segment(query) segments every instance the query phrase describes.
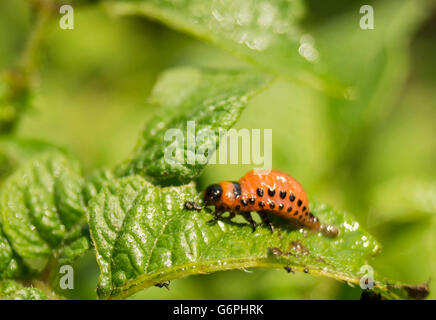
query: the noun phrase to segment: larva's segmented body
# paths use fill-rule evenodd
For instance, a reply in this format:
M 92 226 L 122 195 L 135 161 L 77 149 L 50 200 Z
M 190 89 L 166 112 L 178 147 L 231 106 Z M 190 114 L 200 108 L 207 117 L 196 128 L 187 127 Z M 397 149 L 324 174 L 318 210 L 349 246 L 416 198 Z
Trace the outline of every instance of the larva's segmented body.
M 204 200 L 206 205 L 212 205 L 216 207 L 215 217 L 212 221 L 216 220 L 225 212 L 230 212 L 230 219 L 236 214 L 242 214 L 252 225 L 255 231 L 256 224 L 249 213 L 254 211 L 259 212 L 262 218 L 270 227 L 273 231 L 273 227 L 268 218 L 268 214 L 273 214 L 282 218 L 296 222 L 315 231 L 320 231 L 329 236 L 336 236 L 338 233 L 338 229 L 332 226 L 324 225 L 309 211 L 309 203 L 305 192 L 301 185 L 292 177 L 285 173 L 279 171 L 273 170 L 266 174 L 256 174 L 253 169 L 245 175 L 237 182 L 225 181 L 208 186 L 204 195 Z M 184 205 L 189 209 L 200 210 L 200 207 L 194 203 L 189 202 Z
M 235 199 L 235 203 L 240 202 L 241 204 L 240 210 L 248 212 L 255 211 L 265 211 L 286 219 L 290 220 L 294 219 L 299 221 L 300 223 L 313 229 L 318 230 L 320 224 L 317 218 L 309 212 L 309 203 L 305 192 L 301 185 L 291 176 L 282 172 L 272 170 L 268 175 L 256 175 L 253 170 L 249 172 L 239 180 L 241 191 L 240 196 Z M 243 205 L 248 202 L 247 206 Z

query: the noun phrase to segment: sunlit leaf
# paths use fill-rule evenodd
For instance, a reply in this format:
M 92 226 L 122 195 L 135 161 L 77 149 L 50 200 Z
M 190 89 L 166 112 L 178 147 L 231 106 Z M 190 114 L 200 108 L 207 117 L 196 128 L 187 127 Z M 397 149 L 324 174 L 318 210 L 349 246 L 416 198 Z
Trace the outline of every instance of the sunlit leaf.
M 1 282 L 0 283 L 0 300 L 47 300 L 48 298 L 46 294 L 42 289 L 33 287 L 25 287 L 19 283 L 12 280 L 6 280 Z
M 80 238 L 86 235 L 86 228 L 84 231 L 85 215 L 82 194 L 82 186 L 83 182 L 78 164 L 63 153 L 52 148 L 52 150 L 44 151 L 22 162 L 4 181 L 0 190 L 0 224 L 1 230 L 0 239 L 2 246 L 0 264 L 0 273 L 4 277 L 19 277 L 26 273 L 38 273 L 42 271 L 55 253 L 65 261 L 72 261 L 74 255 L 83 253 L 89 246 L 88 242 Z
M 268 83 L 269 77 L 256 73 L 237 71 L 225 71 L 201 70 L 190 68 L 179 68 L 167 72 L 163 74 L 154 88 L 150 101 L 160 105 L 159 114 L 148 123 L 132 156 L 117 170 L 119 175 L 138 174 L 143 175 L 153 183 L 164 184 L 177 184 L 186 183 L 197 177 L 206 165 L 207 161 L 198 161 L 197 156 L 200 150 L 215 150 L 218 145 L 221 134 L 220 130 L 227 130 L 235 124 L 247 104 L 247 100 L 261 89 Z M 204 129 L 211 130 L 215 139 L 199 139 L 195 136 Z M 181 140 L 171 137 L 167 142 L 164 137 L 171 130 L 178 131 L 182 136 Z M 188 121 L 195 127 L 193 135 L 187 133 Z M 173 150 L 170 159 L 165 155 L 168 150 Z M 188 140 L 193 139 L 197 141 L 191 144 Z
M 238 221 L 220 221 L 214 225 L 206 222 L 213 217 L 210 213 L 184 210 L 184 202 L 188 200 L 200 201 L 199 196 L 193 184 L 176 187 L 159 188 L 152 185 L 139 176 L 131 176 L 119 180 L 108 185 L 91 201 L 89 209 L 90 228 L 97 254 L 97 258 L 101 271 L 98 288 L 99 298 L 123 298 L 141 289 L 166 281 L 192 275 L 232 269 L 256 267 L 273 268 L 289 267 L 296 271 L 304 271 L 312 274 L 330 277 L 353 284 L 360 284 L 361 267 L 366 264 L 369 258 L 380 251 L 379 243 L 348 215 L 313 201 L 312 210 L 323 222 L 337 226 L 341 234 L 335 238 L 330 238 L 308 231 L 294 229 L 284 221 L 275 218 L 276 231 L 272 234 L 268 228 L 260 226 L 254 233 L 248 224 Z M 384 294 L 389 290 L 385 282 L 376 282 L 377 288 Z
M 238 55 L 244 57 L 265 69 L 320 89 L 337 89 L 332 82 L 326 82 L 320 75 L 323 68 L 319 63 L 319 53 L 315 47 L 313 37 L 301 31 L 299 27 L 299 20 L 304 14 L 304 7 L 299 0 L 260 1 L 252 0 L 214 0 L 210 1 L 196 0 L 179 1 L 171 0 L 111 0 L 106 3 L 110 10 L 118 14 L 140 14 L 162 22 L 171 27 L 203 39 Z

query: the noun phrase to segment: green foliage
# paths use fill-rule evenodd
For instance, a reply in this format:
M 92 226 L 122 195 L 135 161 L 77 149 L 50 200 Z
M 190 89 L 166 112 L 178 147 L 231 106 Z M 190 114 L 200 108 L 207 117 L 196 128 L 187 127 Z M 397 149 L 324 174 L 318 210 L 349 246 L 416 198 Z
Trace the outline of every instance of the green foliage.
M 320 69 L 319 54 L 313 43 L 313 39 L 310 35 L 301 33 L 298 25 L 305 11 L 302 2 L 298 0 L 263 1 L 247 0 L 206 1 L 198 0 L 179 1 L 169 0 L 112 0 L 107 2 L 109 9 L 118 14 L 140 14 L 162 22 L 171 27 L 208 41 L 233 53 L 246 58 L 265 69 L 303 83 L 326 90 L 337 89 L 332 86 L 332 82 L 325 82 L 318 74 Z
M 0 300 L 48 300 L 47 296 L 43 290 L 39 288 L 29 287 L 25 287 L 18 283 L 12 280 L 6 280 L 0 283 Z
M 374 10 L 381 19 L 377 19 L 375 29 L 364 33 L 357 25 L 354 11 L 341 17 L 333 23 L 314 30 L 314 35 L 319 41 L 319 46 L 325 61 L 334 76 L 342 82 L 350 85 L 346 95 L 347 99 L 336 99 L 332 98 L 328 101 L 330 116 L 334 124 L 332 129 L 336 143 L 343 149 L 338 150 L 346 154 L 341 156 L 347 159 L 358 154 L 354 150 L 361 150 L 367 146 L 367 132 L 373 128 L 390 114 L 393 103 L 408 74 L 409 53 L 407 49 L 410 44 L 410 40 L 417 28 L 425 18 L 429 9 L 429 2 L 425 0 L 408 0 L 404 1 L 384 1 L 374 4 Z M 344 135 L 351 136 L 348 143 L 344 141 Z
M 200 201 L 200 197 L 193 184 L 183 186 L 160 188 L 148 183 L 138 175 L 117 180 L 109 184 L 91 201 L 89 209 L 89 222 L 101 272 L 97 292 L 100 298 L 111 299 L 124 298 L 144 288 L 190 275 L 201 274 L 233 269 L 250 268 L 284 268 L 329 277 L 359 286 L 362 273 L 361 269 L 381 249 L 377 241 L 354 220 L 347 215 L 332 208 L 315 201 L 311 201 L 314 214 L 326 223 L 339 227 L 339 237 L 330 238 L 308 231 L 299 230 L 281 219 L 273 220 L 277 230 L 272 234 L 266 226 L 259 226 L 253 233 L 250 225 L 241 221 L 222 220 L 214 224 L 207 223 L 213 216 L 205 211 L 195 212 L 184 209 L 184 203 L 189 200 Z M 410 286 L 392 282 L 378 276 L 373 290 L 384 298 L 395 299 L 422 298 L 428 294 L 428 286 Z
M 0 193 L 0 218 L 1 236 L 0 240 L 4 249 L 1 251 L 0 270 L 2 278 L 21 277 L 42 272 L 52 257 L 57 255 L 64 262 L 71 261 L 89 248 L 88 241 L 83 236 L 82 228 L 85 222 L 85 215 L 82 194 L 82 179 L 78 163 L 68 156 L 52 147 L 40 144 L 46 148 L 25 160 L 3 181 Z M 27 153 L 39 144 L 21 143 L 14 144 L 10 142 L 6 145 L 5 152 L 19 149 L 21 154 Z M 28 145 L 27 149 L 21 146 Z
M 17 123 L 23 111 L 30 108 L 31 102 L 31 93 L 30 93 L 28 76 L 22 72 L 18 71 L 10 71 L 0 75 L 0 133 L 6 133 L 12 130 Z
M 198 151 L 214 150 L 220 142 L 205 138 L 192 144 L 188 142 L 187 121 L 194 121 L 196 134 L 205 129 L 211 130 L 215 137 L 220 137 L 220 130 L 227 130 L 235 124 L 247 104 L 247 100 L 267 84 L 269 77 L 260 74 L 238 71 L 224 71 L 202 70 L 191 68 L 182 68 L 168 71 L 162 75 L 153 90 L 150 101 L 160 106 L 159 114 L 148 123 L 132 156 L 118 171 L 119 175 L 140 174 L 145 176 L 153 183 L 166 185 L 187 183 L 198 176 L 207 163 L 207 158 L 200 162 L 196 157 Z M 184 138 L 175 140 L 171 137 L 172 144 L 164 140 L 165 135 L 169 129 L 182 131 Z M 172 161 L 168 161 L 165 150 L 168 146 L 175 150 L 182 150 L 183 154 L 171 154 Z M 189 159 L 194 158 L 195 163 Z
M 99 169 L 94 171 L 87 177 L 86 182 L 83 189 L 83 194 L 86 205 L 94 197 L 95 197 L 104 186 L 114 178 L 112 171 L 108 169 Z
M 0 138 L 0 299 L 37 299 L 58 298 L 59 265 L 71 264 L 94 245 L 100 272 L 97 290 L 100 299 L 119 299 L 156 284 L 192 275 L 250 268 L 289 268 L 310 273 L 299 283 L 269 282 L 250 298 L 292 297 L 314 297 L 300 292 L 318 292 L 320 297 L 348 297 L 344 286 L 327 284 L 309 275 L 322 276 L 359 286 L 362 266 L 369 264 L 376 268 L 373 296 L 391 299 L 422 299 L 428 294 L 429 285 L 407 285 L 390 279 L 419 284 L 435 273 L 435 180 L 433 143 L 434 85 L 412 79 L 400 111 L 404 118 L 392 119 L 391 114 L 410 70 L 408 47 L 413 35 L 431 9 L 427 0 L 385 1 L 375 3 L 376 29 L 364 31 L 358 28 L 358 8 L 351 3 L 339 7 L 346 14 L 316 20 L 310 33 L 300 31 L 305 11 L 301 1 L 110 0 L 104 5 L 115 13 L 145 16 L 177 30 L 180 34 L 137 19 L 111 20 L 96 8 L 77 12 L 77 24 L 73 33 L 50 33 L 46 41 L 47 61 L 42 77 L 40 113 L 22 116 L 30 104 L 29 79 L 20 72 L 33 70 L 50 10 L 43 9 L 32 32 L 19 73 L 6 73 L 0 82 L 0 132 L 8 132 L 23 118 L 18 136 L 47 137 L 70 145 L 92 172 L 84 179 L 77 160 L 65 150 L 40 142 L 8 137 Z M 186 160 L 199 151 L 215 149 L 216 141 L 198 139 L 194 145 L 188 143 L 187 121 L 195 121 L 196 132 L 209 128 L 217 137 L 221 129 L 232 128 L 247 107 L 241 126 L 249 128 L 274 128 L 274 167 L 295 174 L 310 194 L 316 194 L 322 201 L 311 200 L 311 209 L 322 221 L 339 227 L 340 235 L 333 239 L 307 231 L 293 229 L 284 220 L 274 219 L 275 233 L 260 225 L 255 232 L 239 217 L 210 224 L 210 211 L 192 212 L 184 209 L 185 200 L 201 201 L 200 185 L 240 175 L 242 168 L 209 167 L 202 176 L 207 163 L 191 163 Z M 0 50 L 0 63 L 9 64 L 17 54 L 14 49 L 17 25 L 28 18 L 4 13 L 0 22 Z M 181 130 L 184 139 L 171 145 L 184 151 L 173 164 L 165 161 L 165 149 L 171 143 L 164 138 L 169 129 Z M 118 165 L 143 118 L 150 119 L 130 157 Z M 211 277 L 194 277 L 186 282 L 228 298 L 224 290 L 211 290 Z M 203 45 L 181 33 L 189 34 L 243 58 L 247 62 L 238 61 L 207 45 Z M 265 72 L 284 77 L 252 104 L 250 99 L 273 81 Z M 159 76 L 146 105 L 140 105 L 159 71 L 167 66 L 177 66 Z M 19 1 L 0 5 L 0 12 L 21 12 Z M 344 94 L 326 74 L 331 74 L 351 87 Z M 377 260 L 370 260 L 382 247 L 372 234 L 376 234 L 385 251 Z M 240 275 L 229 276 L 225 283 L 240 284 Z M 335 98 L 311 89 L 315 87 L 340 96 Z M 424 173 L 426 179 L 403 177 L 405 171 L 411 176 Z M 354 218 L 333 207 L 348 207 Z M 257 292 L 254 285 L 246 282 L 243 290 Z M 304 84 L 303 88 L 288 84 L 288 80 Z M 214 68 L 179 67 L 188 64 Z M 324 6 L 310 2 L 311 9 Z M 100 168 L 116 164 L 114 170 Z M 433 55 L 422 61 L 432 62 Z
M 91 203 L 89 209 L 91 232 L 97 252 L 97 257 L 102 273 L 99 281 L 98 292 L 101 298 L 118 298 L 127 296 L 143 288 L 184 276 L 238 268 L 261 267 L 278 268 L 288 266 L 299 271 L 306 269 L 313 274 L 322 275 L 353 283 L 359 283 L 359 271 L 369 258 L 379 251 L 380 247 L 373 238 L 348 216 L 329 207 L 313 202 L 313 211 L 322 221 L 338 226 L 340 230 L 340 236 L 332 239 L 310 232 L 302 232 L 279 220 L 275 221 L 277 228 L 272 236 L 268 228 L 259 226 L 253 234 L 250 225 L 231 221 L 220 221 L 214 225 L 206 222 L 213 217 L 205 212 L 194 212 L 184 209 L 184 202 L 190 200 L 199 201 L 199 196 L 193 184 L 177 187 L 158 188 L 148 183 L 138 175 L 118 180 L 106 186 Z

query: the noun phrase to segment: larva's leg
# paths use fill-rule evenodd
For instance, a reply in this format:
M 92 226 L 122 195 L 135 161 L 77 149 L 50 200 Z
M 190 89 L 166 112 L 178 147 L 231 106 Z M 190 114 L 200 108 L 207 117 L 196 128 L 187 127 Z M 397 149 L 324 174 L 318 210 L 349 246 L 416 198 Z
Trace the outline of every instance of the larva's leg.
M 234 218 L 236 214 L 234 214 L 236 213 L 232 211 L 230 212 L 229 213 L 229 217 L 226 219 L 230 220 Z
M 269 219 L 267 213 L 262 211 L 263 212 L 259 212 L 259 214 L 262 220 L 265 224 L 267 224 L 271 231 L 272 234 L 274 231 L 274 227 L 272 223 Z
M 257 225 L 255 221 L 252 219 L 251 214 L 250 212 L 242 212 L 240 213 L 252 226 L 253 233 L 255 230 Z
M 222 209 L 216 209 L 214 213 L 214 218 L 208 221 L 208 223 L 212 223 L 216 221 L 221 217 L 224 212 Z

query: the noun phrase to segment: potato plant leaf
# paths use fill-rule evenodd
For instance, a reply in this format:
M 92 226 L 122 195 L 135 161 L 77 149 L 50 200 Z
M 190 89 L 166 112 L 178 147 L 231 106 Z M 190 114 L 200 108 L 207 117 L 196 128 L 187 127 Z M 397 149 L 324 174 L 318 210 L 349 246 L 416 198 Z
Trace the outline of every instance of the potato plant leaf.
M 17 278 L 40 273 L 54 256 L 61 258 L 64 262 L 71 261 L 79 254 L 83 253 L 89 246 L 86 236 L 86 221 L 82 193 L 82 187 L 83 183 L 79 166 L 71 157 L 56 149 L 51 147 L 21 162 L 16 168 L 3 182 L 0 191 L 0 241 L 2 249 L 0 253 L 0 277 L 5 278 Z M 16 145 L 17 154 L 32 154 L 27 149 L 23 151 Z M 15 149 L 9 144 L 10 150 Z
M 65 156 L 71 160 L 69 161 L 76 162 L 75 158 L 66 150 L 48 143 L 42 141 L 29 139 L 22 139 L 7 137 L 0 137 L 0 183 L 28 160 L 44 152 L 52 151 L 56 152 L 60 152 Z
M 102 168 L 103 169 L 98 169 L 92 172 L 86 179 L 85 184 L 83 188 L 83 192 L 84 200 L 87 205 L 91 199 L 98 194 L 101 189 L 102 189 L 104 185 L 111 181 L 114 177 L 112 171 L 108 169 Z
M 192 68 L 179 68 L 165 72 L 158 81 L 153 90 L 150 100 L 161 107 L 159 114 L 148 123 L 132 156 L 117 171 L 118 175 L 141 174 L 153 183 L 165 185 L 187 183 L 198 176 L 207 163 L 207 159 L 198 161 L 199 150 L 214 150 L 219 143 L 219 139 L 200 138 L 195 136 L 207 129 L 213 132 L 213 138 L 220 137 L 221 130 L 227 130 L 235 124 L 247 104 L 247 99 L 264 87 L 268 83 L 269 77 L 261 74 L 241 71 L 226 71 L 200 70 Z M 193 135 L 187 133 L 189 122 L 195 127 Z M 172 132 L 181 133 L 182 137 L 170 136 L 167 140 L 165 136 Z M 168 150 L 174 150 L 169 157 L 167 155 Z M 194 144 L 188 142 L 190 138 L 195 140 Z
M 47 294 L 43 290 L 39 288 L 33 287 L 25 287 L 19 283 L 15 281 L 11 280 L 6 280 L 1 282 L 0 283 L 0 300 L 47 300 L 48 298 Z
M 231 221 L 219 221 L 214 224 L 207 223 L 213 216 L 205 211 L 195 212 L 184 209 L 184 202 L 188 200 L 201 201 L 194 184 L 172 187 L 159 188 L 149 183 L 139 176 L 131 176 L 116 180 L 109 184 L 89 203 L 89 220 L 91 235 L 95 244 L 97 260 L 101 270 L 97 292 L 100 298 L 124 298 L 144 288 L 170 280 L 190 275 L 240 268 L 289 268 L 296 271 L 303 271 L 344 281 L 351 284 L 360 284 L 361 267 L 367 264 L 369 259 L 380 251 L 380 247 L 376 240 L 349 216 L 320 203 L 312 200 L 312 211 L 324 222 L 337 226 L 340 230 L 340 235 L 335 238 L 330 238 L 308 231 L 293 229 L 285 220 L 273 219 L 276 228 L 273 234 L 265 226 L 259 226 L 254 233 L 248 224 L 235 218 Z M 376 280 L 374 290 L 386 298 L 408 298 L 407 292 L 404 286 L 386 282 L 382 280 Z
M 324 68 L 320 65 L 319 53 L 316 48 L 313 37 L 299 29 L 299 20 L 304 16 L 305 8 L 300 0 L 266 0 L 261 2 L 254 0 L 215 0 L 211 1 L 195 0 L 180 1 L 172 0 L 111 0 L 106 3 L 108 8 L 117 14 L 128 14 L 143 15 L 161 22 L 172 28 L 185 32 L 212 43 L 252 62 L 268 71 L 285 76 L 290 79 L 332 93 L 341 88 L 331 80 L 327 83 L 325 75 L 320 72 Z

